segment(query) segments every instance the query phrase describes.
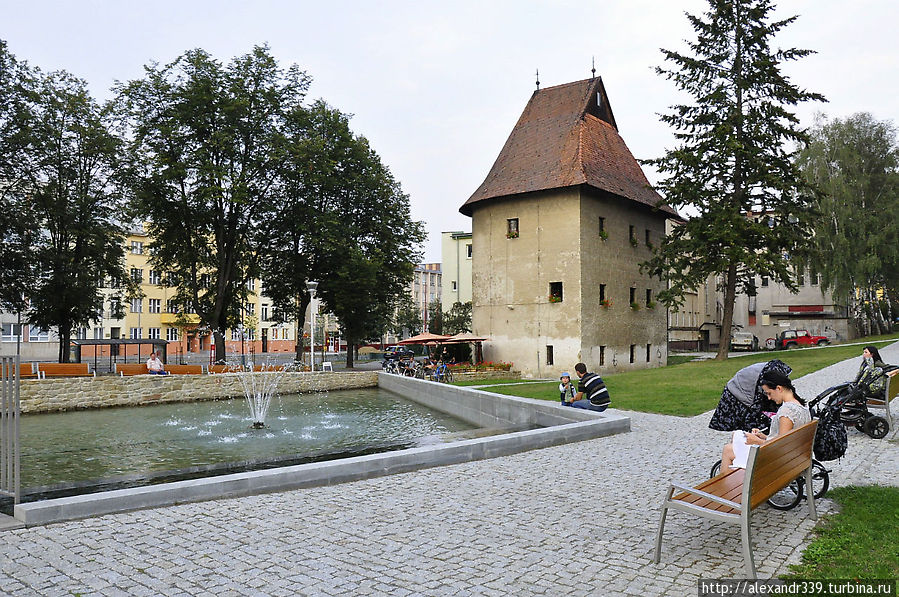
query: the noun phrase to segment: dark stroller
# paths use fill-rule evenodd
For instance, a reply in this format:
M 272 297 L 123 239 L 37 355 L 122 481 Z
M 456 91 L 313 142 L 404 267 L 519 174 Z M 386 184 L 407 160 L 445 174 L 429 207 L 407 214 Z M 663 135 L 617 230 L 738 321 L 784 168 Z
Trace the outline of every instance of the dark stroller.
M 865 385 L 875 381 L 877 377 L 884 376 L 891 371 L 898 368 L 893 365 L 887 365 L 873 378 L 869 377 L 864 380 L 865 383 L 847 382 L 829 388 L 820 394 L 814 401 L 823 401 L 827 404 L 840 404 L 840 419 L 846 426 L 851 426 L 875 439 L 882 439 L 889 431 L 888 421 L 883 417 L 875 415 L 868 410 L 868 399 L 888 400 L 888 396 L 868 396 L 864 390 Z

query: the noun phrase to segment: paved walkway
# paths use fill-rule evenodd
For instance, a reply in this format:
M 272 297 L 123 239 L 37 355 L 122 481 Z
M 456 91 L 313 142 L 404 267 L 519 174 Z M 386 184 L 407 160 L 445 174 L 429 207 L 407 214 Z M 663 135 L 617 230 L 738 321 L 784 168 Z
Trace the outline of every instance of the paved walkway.
M 743 577 L 738 529 L 673 512 L 669 517 L 661 565 L 650 563 L 661 498 L 670 479 L 695 481 L 707 474 L 728 434 L 707 429 L 710 412 L 690 419 L 631 412 L 632 433 L 505 457 L 332 486 L 135 512 L 0 533 L 0 593 L 15 595 L 394 595 L 695 595 L 698 578 Z M 759 577 L 773 577 L 798 560 L 814 525 L 797 511 L 781 512 L 764 507 L 753 524 Z M 850 429 L 849 455 L 833 466 L 832 484 L 899 484 L 899 443 L 896 430 L 879 442 Z M 839 381 L 853 375 L 858 358 L 815 376 Z M 898 344 L 883 352 L 887 361 L 899 362 Z M 820 500 L 819 513 L 834 511 L 832 502 Z M 800 392 L 818 382 L 802 380 Z

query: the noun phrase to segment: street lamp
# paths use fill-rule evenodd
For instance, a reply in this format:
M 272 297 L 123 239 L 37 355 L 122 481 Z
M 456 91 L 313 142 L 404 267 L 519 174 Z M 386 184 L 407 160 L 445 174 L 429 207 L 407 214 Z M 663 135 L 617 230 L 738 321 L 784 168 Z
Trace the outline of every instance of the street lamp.
M 308 281 L 306 285 L 310 295 L 310 309 L 311 313 L 310 332 L 311 339 L 310 354 L 310 370 L 314 372 L 314 346 L 315 340 L 314 327 L 315 319 L 314 300 L 318 283 L 314 281 Z

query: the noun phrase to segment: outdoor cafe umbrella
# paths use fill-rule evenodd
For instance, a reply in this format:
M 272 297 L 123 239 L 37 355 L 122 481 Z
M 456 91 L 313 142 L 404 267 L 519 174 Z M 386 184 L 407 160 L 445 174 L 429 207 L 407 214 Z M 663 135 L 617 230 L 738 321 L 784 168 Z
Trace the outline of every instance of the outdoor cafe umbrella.
M 397 343 L 401 345 L 426 344 L 434 342 L 442 342 L 450 338 L 450 336 L 434 334 L 425 331 L 424 333 L 408 338 Z

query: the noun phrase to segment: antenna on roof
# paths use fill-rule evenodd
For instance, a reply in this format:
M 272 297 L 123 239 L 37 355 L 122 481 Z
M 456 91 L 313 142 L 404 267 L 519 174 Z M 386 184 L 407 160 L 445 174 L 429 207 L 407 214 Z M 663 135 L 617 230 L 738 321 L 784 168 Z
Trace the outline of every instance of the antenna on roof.
M 536 85 L 538 91 L 539 89 L 540 82 L 539 79 L 539 69 L 537 69 L 536 72 Z
M 595 66 L 595 57 L 591 57 L 591 62 L 592 66 L 591 70 L 592 76 L 591 78 L 595 78 L 596 71 Z

